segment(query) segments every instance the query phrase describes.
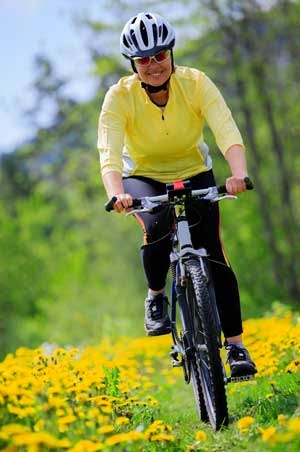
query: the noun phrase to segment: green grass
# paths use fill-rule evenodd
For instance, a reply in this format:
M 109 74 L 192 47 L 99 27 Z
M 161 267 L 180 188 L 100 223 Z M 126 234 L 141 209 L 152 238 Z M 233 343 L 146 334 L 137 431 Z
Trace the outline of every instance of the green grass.
M 227 388 L 227 395 L 230 420 L 229 426 L 218 432 L 213 431 L 209 424 L 202 423 L 198 417 L 193 397 L 192 385 L 186 385 L 183 380 L 178 379 L 174 385 L 163 385 L 159 391 L 153 395 L 159 400 L 159 414 L 164 421 L 172 426 L 173 432 L 177 438 L 182 438 L 177 450 L 187 450 L 188 446 L 194 445 L 195 449 L 190 450 L 213 452 L 258 451 L 256 452 L 278 451 L 300 452 L 300 431 L 297 439 L 288 442 L 272 445 L 262 441 L 262 436 L 257 427 L 266 429 L 271 426 L 278 426 L 277 415 L 284 415 L 288 418 L 294 415 L 299 417 L 300 411 L 300 374 L 285 374 L 271 378 L 256 379 L 252 382 L 240 383 L 231 383 Z M 255 422 L 251 427 L 248 432 L 240 433 L 237 427 L 237 421 L 246 416 L 255 417 Z M 207 437 L 205 441 L 196 444 L 195 432 L 199 430 L 205 431 Z

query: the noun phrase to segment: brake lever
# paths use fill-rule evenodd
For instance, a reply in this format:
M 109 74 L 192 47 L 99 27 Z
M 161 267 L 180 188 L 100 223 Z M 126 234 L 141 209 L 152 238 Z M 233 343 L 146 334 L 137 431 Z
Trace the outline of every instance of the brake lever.
M 126 213 L 126 216 L 131 215 L 137 213 L 154 213 L 158 212 L 164 208 L 165 207 L 161 204 L 152 203 L 151 201 L 144 199 L 143 206 L 143 208 L 134 209 L 129 212 Z
M 144 213 L 146 212 L 151 213 L 153 209 L 153 206 L 151 202 L 145 199 L 144 199 L 141 205 L 142 206 L 135 209 L 136 208 L 134 208 L 126 213 L 126 216 L 134 215 L 136 213 Z
M 145 208 L 141 209 L 133 209 L 128 212 L 126 212 L 125 216 L 129 216 L 134 214 L 137 213 L 143 213 L 147 212 L 149 213 L 153 212 L 153 209 L 151 208 Z
M 211 199 L 211 201 L 212 203 L 217 202 L 219 202 L 225 199 L 229 199 L 234 200 L 238 199 L 238 197 L 234 195 L 224 194 L 224 195 L 216 197 L 217 198 Z

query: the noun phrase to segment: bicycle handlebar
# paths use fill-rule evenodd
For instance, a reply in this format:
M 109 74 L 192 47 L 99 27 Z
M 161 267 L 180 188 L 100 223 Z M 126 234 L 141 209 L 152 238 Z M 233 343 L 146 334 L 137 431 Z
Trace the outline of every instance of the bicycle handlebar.
M 225 194 L 227 193 L 226 189 L 226 185 L 220 185 L 218 186 L 205 188 L 205 189 L 192 190 L 191 194 L 193 198 L 194 197 L 201 197 L 205 200 L 205 196 L 211 194 L 211 198 L 206 198 L 209 200 L 213 199 L 213 194 L 216 199 L 218 194 Z M 153 196 L 152 197 L 134 198 L 132 200 L 132 204 L 130 207 L 134 208 L 135 207 L 139 207 L 143 205 L 143 201 L 147 200 L 148 202 L 157 203 L 168 202 L 168 193 L 163 195 Z M 107 212 L 112 211 L 114 205 L 117 200 L 117 196 L 113 196 L 105 205 L 104 207 Z M 244 180 L 246 184 L 246 189 L 251 191 L 254 187 L 253 184 L 249 177 L 246 177 Z

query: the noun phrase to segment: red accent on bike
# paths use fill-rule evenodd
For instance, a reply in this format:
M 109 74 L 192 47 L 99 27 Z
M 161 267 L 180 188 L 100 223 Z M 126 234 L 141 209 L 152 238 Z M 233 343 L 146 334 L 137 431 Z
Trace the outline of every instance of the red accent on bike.
M 181 180 L 175 180 L 173 186 L 174 186 L 174 190 L 178 190 L 185 189 L 184 182 Z

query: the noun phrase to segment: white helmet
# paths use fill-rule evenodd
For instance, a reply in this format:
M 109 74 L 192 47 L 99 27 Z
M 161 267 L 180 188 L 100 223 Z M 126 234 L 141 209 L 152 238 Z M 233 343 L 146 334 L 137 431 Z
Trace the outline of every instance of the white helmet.
M 128 58 L 149 56 L 155 54 L 164 49 L 171 49 L 175 43 L 175 33 L 173 28 L 169 23 L 169 22 L 159 15 L 152 13 L 144 12 L 138 14 L 130 19 L 125 25 L 120 37 L 120 50 L 123 55 Z

